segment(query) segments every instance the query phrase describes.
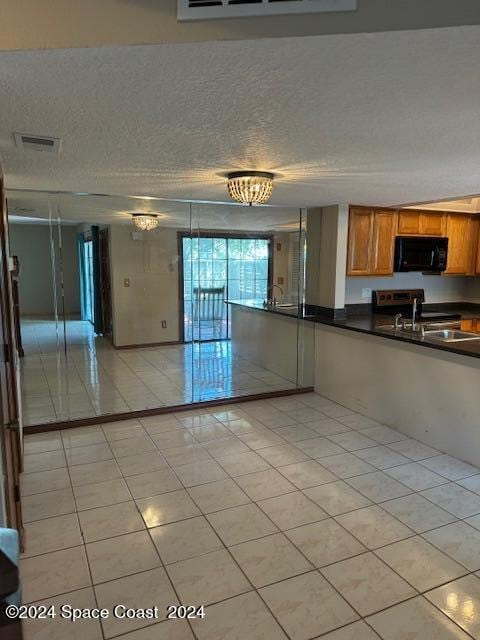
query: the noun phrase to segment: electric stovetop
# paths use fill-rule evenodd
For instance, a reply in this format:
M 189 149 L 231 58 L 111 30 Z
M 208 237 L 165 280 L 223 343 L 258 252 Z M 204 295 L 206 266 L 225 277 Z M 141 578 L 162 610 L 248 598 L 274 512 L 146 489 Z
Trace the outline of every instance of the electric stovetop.
M 399 289 L 397 290 L 374 290 L 372 293 L 372 308 L 374 313 L 380 313 L 384 315 L 396 315 L 400 313 L 402 316 L 411 318 L 413 313 L 414 302 L 417 301 L 417 312 L 416 317 L 418 321 L 452 321 L 461 319 L 461 314 L 449 312 L 435 312 L 423 311 L 423 305 L 425 301 L 425 294 L 423 289 Z

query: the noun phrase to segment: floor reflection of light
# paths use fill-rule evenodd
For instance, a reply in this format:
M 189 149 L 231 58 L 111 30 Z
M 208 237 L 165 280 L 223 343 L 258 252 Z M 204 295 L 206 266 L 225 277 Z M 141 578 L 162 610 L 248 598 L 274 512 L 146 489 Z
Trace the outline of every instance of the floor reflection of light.
M 456 614 L 465 622 L 471 622 L 476 618 L 477 614 L 475 603 L 470 597 L 465 594 L 460 595 L 455 592 L 449 592 L 446 597 L 446 607 L 447 613 Z
M 145 521 L 149 527 L 155 527 L 163 524 L 165 520 L 164 511 L 157 507 L 156 508 L 152 507 L 147 507 L 142 514 Z
M 453 612 L 457 610 L 458 608 L 459 601 L 458 600 L 458 594 L 454 592 L 452 592 L 447 594 L 446 601 L 447 608 L 448 610 Z
M 475 619 L 476 615 L 475 602 L 470 598 L 466 598 L 462 603 L 461 609 L 462 617 L 466 620 L 471 621 Z

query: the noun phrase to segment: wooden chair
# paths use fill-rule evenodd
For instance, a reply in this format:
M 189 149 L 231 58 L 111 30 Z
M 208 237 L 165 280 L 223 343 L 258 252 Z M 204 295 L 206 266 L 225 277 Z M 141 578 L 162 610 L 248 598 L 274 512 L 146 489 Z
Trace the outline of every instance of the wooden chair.
M 206 333 L 211 326 L 213 339 L 221 339 L 223 324 L 226 318 L 225 292 L 226 286 L 215 288 L 208 288 L 198 287 L 193 289 L 194 299 L 194 323 L 198 323 L 199 329 L 199 339 L 202 339 L 203 330 L 205 330 L 205 334 L 203 335 L 203 339 L 207 339 Z

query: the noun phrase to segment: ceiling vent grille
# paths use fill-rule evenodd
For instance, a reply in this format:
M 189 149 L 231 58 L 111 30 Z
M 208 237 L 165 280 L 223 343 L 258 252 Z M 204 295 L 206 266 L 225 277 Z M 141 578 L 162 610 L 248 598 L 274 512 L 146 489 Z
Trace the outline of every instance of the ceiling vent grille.
M 14 133 L 15 142 L 17 147 L 26 150 L 34 150 L 59 154 L 60 152 L 62 140 L 58 138 L 21 133 Z
M 288 14 L 320 13 L 354 11 L 357 7 L 357 0 L 177 0 L 177 17 L 179 21 L 238 18 L 243 17 L 272 16 Z

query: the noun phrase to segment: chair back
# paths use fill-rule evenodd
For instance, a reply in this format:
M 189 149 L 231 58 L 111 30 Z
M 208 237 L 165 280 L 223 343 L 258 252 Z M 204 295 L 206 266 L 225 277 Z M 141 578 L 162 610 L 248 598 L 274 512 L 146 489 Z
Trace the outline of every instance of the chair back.
M 196 321 L 213 320 L 222 320 L 225 316 L 226 310 L 224 302 L 225 298 L 225 286 L 221 287 L 215 288 L 207 288 L 199 287 L 193 289 L 194 297 L 194 317 Z

